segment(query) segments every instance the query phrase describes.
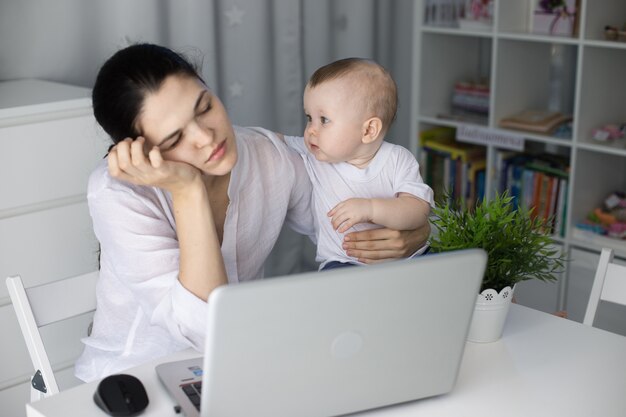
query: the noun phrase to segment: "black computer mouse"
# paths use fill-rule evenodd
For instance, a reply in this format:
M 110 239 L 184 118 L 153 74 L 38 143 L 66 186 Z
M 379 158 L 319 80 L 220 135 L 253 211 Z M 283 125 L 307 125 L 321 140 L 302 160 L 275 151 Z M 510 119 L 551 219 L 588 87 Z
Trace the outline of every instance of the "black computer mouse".
M 103 411 L 112 416 L 133 416 L 143 411 L 147 406 L 149 402 L 146 391 L 141 381 L 132 375 L 122 374 L 117 374 L 106 377 L 100 382 L 94 395 L 94 401 Z

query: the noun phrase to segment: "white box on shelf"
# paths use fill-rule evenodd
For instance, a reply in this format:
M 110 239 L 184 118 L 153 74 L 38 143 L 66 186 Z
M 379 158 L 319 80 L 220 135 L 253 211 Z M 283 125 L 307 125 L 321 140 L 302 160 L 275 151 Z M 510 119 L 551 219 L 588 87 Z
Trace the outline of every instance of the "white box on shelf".
M 532 11 L 532 17 L 530 20 L 531 25 L 530 32 L 538 34 L 566 36 L 574 36 L 576 32 L 578 11 L 577 6 L 577 0 L 536 0 Z

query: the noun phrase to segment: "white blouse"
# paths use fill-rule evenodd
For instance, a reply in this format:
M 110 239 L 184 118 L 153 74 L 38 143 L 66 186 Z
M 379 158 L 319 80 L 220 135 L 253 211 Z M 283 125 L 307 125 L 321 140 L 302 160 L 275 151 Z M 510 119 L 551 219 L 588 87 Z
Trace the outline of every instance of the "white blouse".
M 91 335 L 83 340 L 85 349 L 75 366 L 76 376 L 85 381 L 90 381 L 189 347 L 202 351 L 204 347 L 206 303 L 185 289 L 178 280 L 179 250 L 171 198 L 166 191 L 154 187 L 138 186 L 110 178 L 104 159 L 91 174 L 88 187 L 88 202 L 94 230 L 101 247 L 101 268 L 97 288 L 97 308 Z M 263 277 L 263 265 L 278 237 L 284 222 L 296 231 L 310 236 L 314 234 L 313 218 L 310 212 L 311 186 L 300 156 L 288 149 L 274 133 L 263 129 L 235 127 L 238 160 L 232 171 L 228 192 L 230 202 L 226 213 L 222 250 L 229 282 L 233 284 Z

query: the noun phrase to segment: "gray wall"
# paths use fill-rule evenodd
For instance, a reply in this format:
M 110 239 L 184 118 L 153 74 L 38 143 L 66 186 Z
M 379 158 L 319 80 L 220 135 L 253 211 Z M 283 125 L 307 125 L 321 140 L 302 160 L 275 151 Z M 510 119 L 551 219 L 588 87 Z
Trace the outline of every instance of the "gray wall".
M 224 38 L 228 23 L 224 13 L 235 4 L 245 10 L 247 0 L 236 1 L 222 0 L 91 0 L 0 0 L 0 81 L 24 78 L 39 78 L 82 86 L 91 87 L 99 67 L 112 52 L 132 42 L 142 41 L 160 43 L 205 59 L 204 74 L 209 84 L 217 84 L 216 66 L 205 57 L 221 56 L 213 48 L 219 48 L 221 39 L 213 39 L 217 30 L 222 31 L 217 36 Z M 267 0 L 270 7 L 279 7 L 281 2 L 300 2 L 299 9 L 304 13 L 302 46 L 304 55 L 303 76 L 308 77 L 315 68 L 334 59 L 348 55 L 373 57 L 391 70 L 400 88 L 400 106 L 397 120 L 389 135 L 393 142 L 409 147 L 409 96 L 410 88 L 413 0 Z M 266 120 L 264 126 L 273 129 L 280 129 L 280 119 L 276 122 L 233 103 L 229 108 L 234 123 L 245 125 L 258 125 L 260 120 Z M 263 18 L 249 10 L 243 15 L 247 26 L 252 19 Z M 245 60 L 239 65 L 252 66 L 263 64 Z M 220 96 L 225 96 L 226 91 L 214 86 Z M 239 46 L 245 51 L 249 44 L 240 41 Z

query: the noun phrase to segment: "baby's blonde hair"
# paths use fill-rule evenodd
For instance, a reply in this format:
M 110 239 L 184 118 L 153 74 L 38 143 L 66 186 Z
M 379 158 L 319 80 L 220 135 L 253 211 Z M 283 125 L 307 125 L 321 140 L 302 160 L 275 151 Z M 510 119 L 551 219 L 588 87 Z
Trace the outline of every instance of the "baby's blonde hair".
M 372 60 L 361 58 L 345 58 L 323 66 L 316 70 L 307 83 L 308 88 L 313 88 L 327 81 L 347 77 L 355 84 L 355 98 L 365 105 L 364 109 L 368 117 L 375 116 L 381 119 L 383 126 L 383 133 L 386 132 L 395 119 L 398 105 L 397 87 L 395 82 L 387 70 L 379 64 Z

